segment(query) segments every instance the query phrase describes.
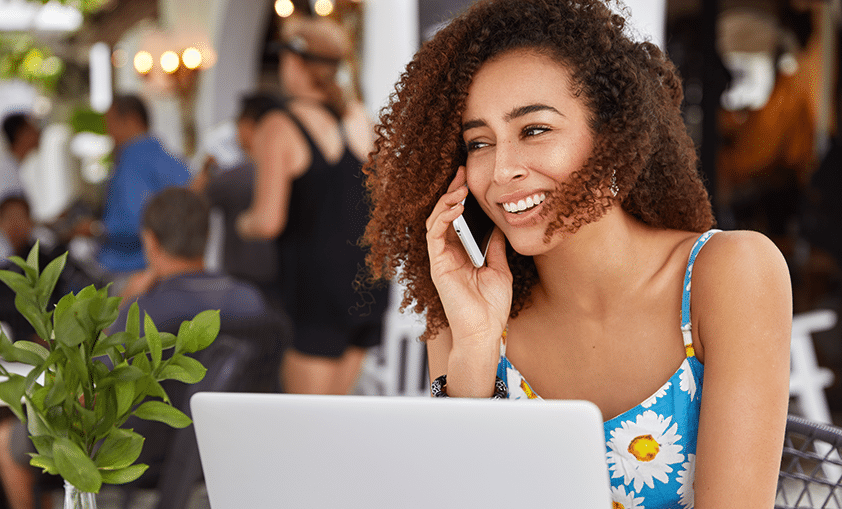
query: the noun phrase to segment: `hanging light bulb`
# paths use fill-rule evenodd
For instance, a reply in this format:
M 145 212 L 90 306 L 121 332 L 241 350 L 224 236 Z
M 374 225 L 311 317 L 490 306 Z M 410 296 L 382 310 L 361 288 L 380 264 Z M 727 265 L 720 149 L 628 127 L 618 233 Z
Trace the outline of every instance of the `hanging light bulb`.
M 195 69 L 199 67 L 202 63 L 202 54 L 197 48 L 193 47 L 187 47 L 182 53 L 181 59 L 185 66 L 189 69 Z
M 276 13 L 281 17 L 288 17 L 292 15 L 295 9 L 294 5 L 292 0 L 276 0 L 274 6 Z
M 133 62 L 135 70 L 139 73 L 144 75 L 150 72 L 154 64 L 154 60 L 151 54 L 147 51 L 142 50 L 137 52 L 134 58 Z
M 328 16 L 333 12 L 334 6 L 331 0 L 319 0 L 315 3 L 314 8 L 315 12 L 320 16 Z

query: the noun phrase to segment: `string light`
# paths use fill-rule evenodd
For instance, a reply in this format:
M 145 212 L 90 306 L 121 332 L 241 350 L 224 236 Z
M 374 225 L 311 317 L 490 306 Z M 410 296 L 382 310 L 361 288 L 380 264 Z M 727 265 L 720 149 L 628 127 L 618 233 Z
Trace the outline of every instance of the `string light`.
M 173 51 L 165 51 L 161 56 L 160 61 L 161 67 L 165 72 L 170 74 L 175 72 L 178 68 L 180 64 L 179 58 L 178 54 Z
M 154 60 L 151 54 L 147 51 L 142 50 L 137 52 L 134 58 L 133 63 L 136 71 L 141 74 L 146 74 L 150 72 L 154 64 Z
M 202 61 L 202 54 L 197 48 L 193 47 L 187 47 L 182 53 L 182 61 L 187 68 L 192 70 L 197 68 L 201 65 Z
M 334 6 L 331 0 L 319 0 L 315 3 L 314 8 L 315 12 L 320 16 L 328 16 L 333 12 Z
M 295 9 L 294 5 L 292 0 L 276 0 L 274 6 L 276 13 L 281 17 L 288 17 L 292 15 Z

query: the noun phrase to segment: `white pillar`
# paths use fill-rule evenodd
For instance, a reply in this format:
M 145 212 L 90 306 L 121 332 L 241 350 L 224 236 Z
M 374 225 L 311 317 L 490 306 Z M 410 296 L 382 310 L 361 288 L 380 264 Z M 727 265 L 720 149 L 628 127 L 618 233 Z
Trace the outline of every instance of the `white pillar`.
M 377 118 L 380 109 L 385 106 L 397 80 L 418 48 L 418 0 L 368 0 L 365 7 L 364 36 L 362 58 L 361 86 L 366 105 L 372 118 Z
M 666 0 L 625 0 L 625 3 L 631 15 L 626 19 L 631 25 L 634 35 L 638 35 L 643 40 L 647 40 L 657 45 L 665 51 Z

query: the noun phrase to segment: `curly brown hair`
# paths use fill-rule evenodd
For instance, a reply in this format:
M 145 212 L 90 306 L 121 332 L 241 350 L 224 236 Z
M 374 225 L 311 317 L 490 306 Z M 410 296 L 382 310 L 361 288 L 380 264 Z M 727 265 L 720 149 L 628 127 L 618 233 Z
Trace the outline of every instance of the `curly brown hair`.
M 375 278 L 396 278 L 407 287 L 401 306 L 426 313 L 427 325 L 424 340 L 448 325 L 431 277 L 426 240 L 426 219 L 467 157 L 461 135 L 462 116 L 471 79 L 485 62 L 513 49 L 531 49 L 550 56 L 570 71 L 573 91 L 590 111 L 590 126 L 595 138 L 593 153 L 585 166 L 562 184 L 551 206 L 557 217 L 548 225 L 547 236 L 559 230 L 571 232 L 600 217 L 615 203 L 643 222 L 656 227 L 702 232 L 714 224 L 708 193 L 698 173 L 696 151 L 681 117 L 682 85 L 676 69 L 658 47 L 649 42 L 634 42 L 626 33 L 624 18 L 600 0 L 488 0 L 479 2 L 445 27 L 420 49 L 405 70 L 381 116 L 374 150 L 364 169 L 373 210 L 363 241 L 369 247 L 368 264 Z M 508 261 L 514 277 L 511 317 L 515 317 L 527 304 L 538 275 L 532 258 L 518 254 L 508 246 Z M 617 197 L 605 197 L 602 191 L 616 182 Z

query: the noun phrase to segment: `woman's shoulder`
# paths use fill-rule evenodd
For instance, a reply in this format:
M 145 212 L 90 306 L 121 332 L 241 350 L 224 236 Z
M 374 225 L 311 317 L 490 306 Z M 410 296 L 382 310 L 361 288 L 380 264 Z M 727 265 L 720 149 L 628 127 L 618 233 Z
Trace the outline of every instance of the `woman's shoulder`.
M 697 266 L 700 274 L 733 273 L 771 273 L 783 271 L 788 273 L 785 259 L 780 250 L 771 239 L 759 232 L 746 230 L 735 230 L 731 231 L 719 231 L 711 235 L 704 247 L 699 251 Z
M 763 234 L 752 231 L 723 231 L 712 236 L 700 251 L 692 270 L 692 317 L 695 330 L 700 330 L 706 338 L 705 346 L 709 348 L 717 336 L 725 337 L 735 333 L 742 336 L 753 334 L 766 327 L 784 331 L 792 316 L 792 295 L 790 275 L 785 258 L 774 242 Z M 728 333 L 709 334 L 711 331 L 729 329 Z M 782 340 L 788 338 L 787 332 L 780 335 Z

